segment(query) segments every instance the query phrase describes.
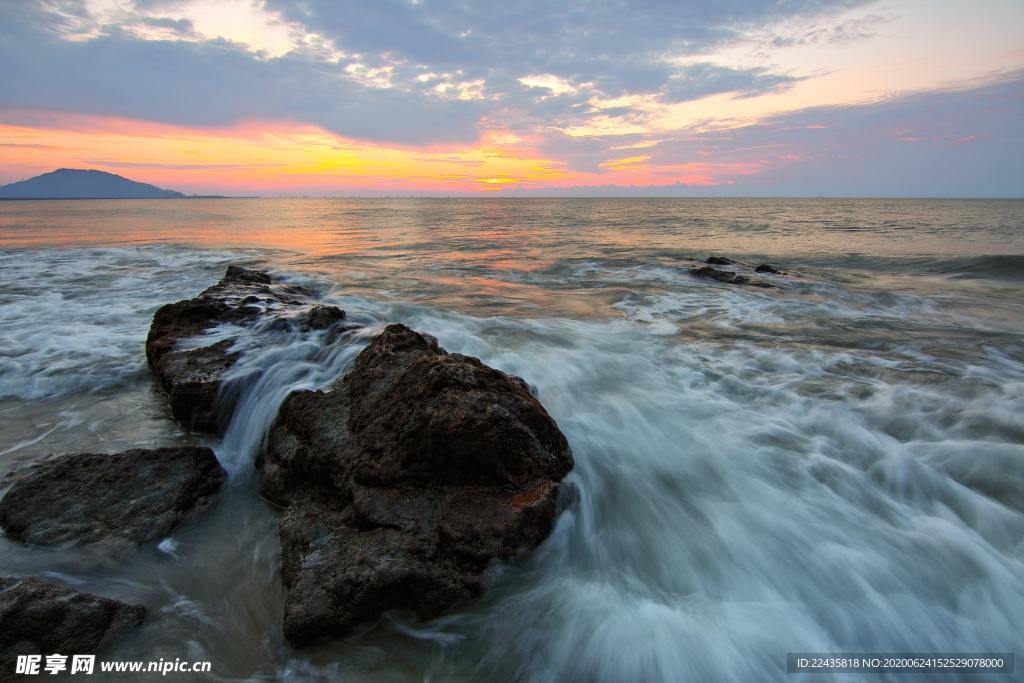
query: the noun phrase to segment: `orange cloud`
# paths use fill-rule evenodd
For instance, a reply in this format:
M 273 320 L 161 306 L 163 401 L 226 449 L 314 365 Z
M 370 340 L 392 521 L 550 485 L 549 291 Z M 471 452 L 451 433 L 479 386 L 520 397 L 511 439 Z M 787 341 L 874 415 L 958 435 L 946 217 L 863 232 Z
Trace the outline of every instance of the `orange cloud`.
M 639 155 L 641 156 L 636 156 L 611 160 L 599 164 L 600 167 L 612 170 L 620 170 L 648 161 L 651 157 L 648 155 Z
M 733 182 L 734 177 L 762 171 L 763 163 L 715 163 L 707 157 L 692 163 L 657 164 L 646 154 L 609 160 L 600 164 L 601 171 L 585 172 L 570 170 L 565 162 L 550 158 L 539 151 L 541 138 L 488 125 L 480 140 L 472 145 L 420 147 L 376 144 L 343 138 L 315 126 L 289 121 L 244 120 L 229 127 L 185 127 L 124 118 L 36 110 L 0 109 L 0 148 L 6 180 L 16 180 L 61 167 L 96 168 L 184 192 L 238 194 L 315 194 L 499 192 L 513 188 L 569 187 L 595 184 L 668 185 L 679 183 L 704 186 Z
M 317 127 L 291 122 L 246 121 L 227 128 L 189 128 L 121 118 L 50 112 L 8 110 L 0 112 L 0 149 L 4 150 L 4 171 L 28 175 L 58 167 L 96 168 L 184 191 L 285 193 L 290 192 L 357 192 L 361 190 L 455 192 L 479 190 L 481 186 L 532 184 L 560 179 L 566 175 L 563 164 L 542 157 L 520 139 L 503 132 L 488 133 L 474 146 L 424 148 L 378 145 L 344 139 Z

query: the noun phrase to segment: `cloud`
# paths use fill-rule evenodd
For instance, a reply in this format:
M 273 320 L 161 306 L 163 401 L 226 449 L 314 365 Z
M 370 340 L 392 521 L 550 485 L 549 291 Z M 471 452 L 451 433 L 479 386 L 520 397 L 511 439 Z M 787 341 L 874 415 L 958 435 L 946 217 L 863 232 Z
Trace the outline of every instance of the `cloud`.
M 117 12 L 83 0 L 0 3 L 0 57 L 7 71 L 0 105 L 120 115 L 186 125 L 216 125 L 251 117 L 279 117 L 319 125 L 346 137 L 410 144 L 440 144 L 473 139 L 479 132 L 478 121 L 490 111 L 516 109 L 560 127 L 608 126 L 609 114 L 584 106 L 589 99 L 643 93 L 674 102 L 729 91 L 745 97 L 786 87 L 798 78 L 764 69 L 733 69 L 708 63 L 679 66 L 673 60 L 734 39 L 743 28 L 794 17 L 817 16 L 860 4 L 866 0 L 798 0 L 781 5 L 769 0 L 636 3 L 618 0 L 553 3 L 531 0 L 520 3 L 480 5 L 453 0 L 360 2 L 353 0 L 258 0 L 237 20 L 252 23 L 255 37 L 272 27 L 293 32 L 292 51 L 275 57 L 244 43 L 210 38 L 214 19 L 187 0 L 136 0 Z M 196 19 L 183 16 L 191 7 Z
M 194 164 L 151 162 L 125 162 L 104 158 L 87 158 L 87 164 L 107 167 L 135 169 L 139 168 L 183 171 L 210 170 L 226 170 L 268 168 L 279 168 L 285 165 L 281 163 L 247 163 L 243 164 L 225 163 Z
M 600 163 L 599 166 L 610 170 L 619 170 L 645 162 L 651 159 L 650 155 L 639 155 L 636 156 L 614 159 Z
M 879 28 L 890 20 L 886 17 L 878 14 L 869 14 L 831 25 L 822 25 L 814 24 L 802 26 L 782 33 L 772 33 L 768 40 L 772 48 L 815 45 L 842 45 L 865 40 L 874 36 Z
M 63 149 L 59 146 L 37 143 L 12 143 L 0 142 L 0 147 L 22 149 Z
M 23 25 L 0 37 L 0 63 L 4 64 L 3 86 L 0 90 L 0 106 L 86 112 L 186 125 L 215 126 L 252 118 L 275 118 L 316 124 L 346 137 L 412 144 L 438 144 L 475 139 L 482 108 L 470 102 L 447 100 L 418 93 L 368 88 L 339 73 L 337 66 L 294 53 L 277 59 L 258 59 L 237 45 L 222 40 L 199 42 L 139 39 L 115 30 L 89 40 L 64 40 L 50 28 L 29 30 Z M 25 14 L 18 3 L 0 5 L 0 26 L 11 26 L 7 19 Z
M 144 26 L 151 29 L 156 29 L 163 32 L 163 36 L 185 39 L 197 40 L 199 36 L 192 21 L 188 19 L 175 19 L 163 17 L 144 17 L 139 18 L 139 23 Z
M 692 100 L 723 92 L 734 93 L 738 96 L 749 97 L 771 92 L 776 92 L 799 82 L 802 78 L 790 75 L 772 73 L 764 68 L 739 69 L 721 66 L 706 62 L 688 65 L 672 76 L 661 90 L 663 100 L 674 102 Z
M 598 184 L 545 188 L 540 194 L 569 196 L 599 194 L 694 196 L 783 196 L 787 195 L 878 196 L 997 196 L 1020 197 L 1024 182 L 1024 137 L 1018 122 L 1024 119 L 1024 69 L 976 86 L 942 91 L 905 94 L 882 102 L 810 108 L 779 115 L 746 126 L 713 131 L 681 131 L 648 147 L 645 140 L 617 146 L 643 150 L 643 165 L 653 172 L 652 183 L 614 190 Z M 607 152 L 600 140 L 581 141 L 554 139 L 544 153 L 571 161 L 568 166 L 587 171 L 628 168 L 630 159 L 599 161 Z M 692 176 L 701 169 L 711 182 L 677 181 L 675 174 Z M 900 143 L 901 137 L 913 137 L 912 143 Z
M 572 84 L 588 83 L 610 95 L 659 90 L 676 72 L 668 57 L 683 54 L 700 54 L 712 47 L 736 38 L 745 28 L 797 17 L 817 16 L 866 3 L 860 0 L 800 0 L 784 3 L 766 0 L 724 3 L 712 0 L 630 2 L 626 0 L 584 0 L 554 4 L 545 0 L 525 0 L 515 3 L 468 3 L 455 0 L 420 2 L 385 0 L 369 3 L 352 0 L 267 0 L 267 8 L 332 40 L 338 49 L 363 54 L 372 60 L 381 55 L 400 59 L 412 69 L 421 66 L 437 71 L 463 70 L 469 77 L 489 79 L 497 73 L 517 78 L 546 73 Z

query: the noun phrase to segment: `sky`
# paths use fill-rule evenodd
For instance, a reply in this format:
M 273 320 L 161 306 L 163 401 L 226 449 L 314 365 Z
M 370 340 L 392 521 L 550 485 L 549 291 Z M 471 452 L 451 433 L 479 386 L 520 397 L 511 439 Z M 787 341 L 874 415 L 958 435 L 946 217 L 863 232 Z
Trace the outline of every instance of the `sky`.
M 0 0 L 0 184 L 63 167 L 100 169 L 185 192 L 207 194 L 312 195 L 707 196 L 1024 196 L 1024 0 L 520 0 L 516 2 L 440 0 Z

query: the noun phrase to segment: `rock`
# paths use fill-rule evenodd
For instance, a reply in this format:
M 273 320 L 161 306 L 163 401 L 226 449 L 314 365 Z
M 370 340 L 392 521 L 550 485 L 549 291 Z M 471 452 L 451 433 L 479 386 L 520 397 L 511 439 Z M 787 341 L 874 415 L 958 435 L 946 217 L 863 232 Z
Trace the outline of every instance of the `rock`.
M 222 286 L 228 284 L 244 284 L 269 285 L 272 281 L 271 276 L 267 273 L 238 266 L 232 265 L 227 268 L 225 275 L 220 284 Z
M 784 273 L 773 266 L 769 264 L 763 263 L 755 267 L 755 272 L 763 274 L 767 273 L 768 274 L 783 275 Z
M 703 267 L 690 269 L 690 274 L 697 277 L 705 278 L 728 284 L 745 285 L 764 288 L 769 288 L 773 286 L 769 283 L 761 281 L 755 281 L 744 275 L 741 275 L 731 271 L 725 271 L 705 266 Z
M 17 654 L 31 654 L 46 655 L 56 653 L 67 655 L 82 654 L 94 654 L 115 639 L 141 623 L 145 615 L 145 607 L 126 604 L 120 601 L 79 592 L 32 578 L 22 577 L 0 577 L 0 665 L 12 678 Z M 0 679 L 7 680 L 6 675 L 0 675 Z
M 167 393 L 174 417 L 189 430 L 218 434 L 227 423 L 231 406 L 219 406 L 217 400 L 221 379 L 238 359 L 238 354 L 231 352 L 235 339 L 225 339 L 213 344 L 189 349 L 177 349 L 181 342 L 222 324 L 229 323 L 241 324 L 258 318 L 262 310 L 255 304 L 262 299 L 256 293 L 271 298 L 272 293 L 268 286 L 270 279 L 266 273 L 230 266 L 223 280 L 194 298 L 166 305 L 156 311 L 146 342 L 147 359 Z
M 133 546 L 165 537 L 187 517 L 207 507 L 226 477 L 212 450 L 205 447 L 177 447 L 147 450 L 137 449 L 115 454 L 77 454 L 43 462 L 29 474 L 14 484 L 0 503 L 0 526 L 14 540 L 37 544 L 70 544 L 115 543 Z
M 213 433 L 221 433 L 228 423 L 234 406 L 232 401 L 218 401 L 221 383 L 225 374 L 237 361 L 239 354 L 231 351 L 237 339 L 231 338 L 205 347 L 166 353 L 158 367 L 159 376 L 168 396 L 172 413 L 177 420 L 190 431 Z
M 278 331 L 297 331 L 307 332 L 313 330 L 324 330 L 330 328 L 345 319 L 346 315 L 343 310 L 335 306 L 316 305 L 311 308 L 292 317 L 279 317 L 271 322 L 270 329 Z M 328 337 L 328 341 L 332 338 Z
M 267 315 L 279 315 L 309 304 L 294 297 L 312 298 L 313 292 L 299 285 L 273 284 L 270 274 L 237 266 L 229 266 L 223 279 L 194 298 L 166 305 L 156 311 L 146 343 L 147 360 L 168 394 L 172 414 L 188 430 L 218 434 L 226 428 L 234 408 L 232 396 L 221 396 L 220 389 L 225 373 L 238 361 L 239 353 L 231 351 L 237 339 L 231 337 L 206 345 L 182 348 L 182 342 L 199 337 L 205 332 L 222 324 L 252 325 Z M 334 306 L 314 306 L 306 314 L 309 318 L 308 329 L 314 324 L 326 327 L 344 318 L 344 312 Z
M 341 309 L 335 306 L 330 306 L 316 305 L 304 315 L 304 322 L 307 329 L 316 330 L 323 330 L 345 319 L 345 312 Z
M 707 264 L 712 265 L 736 265 L 739 263 L 737 261 L 724 257 L 714 256 L 710 256 L 706 261 Z
M 413 610 L 421 618 L 434 617 L 460 600 L 479 594 L 484 586 L 483 573 L 494 560 L 509 560 L 539 544 L 552 528 L 560 482 L 575 464 L 566 439 L 523 380 L 488 367 L 477 359 L 444 351 L 434 340 L 400 325 L 391 325 L 359 354 L 350 372 L 325 391 L 298 391 L 286 398 L 257 463 L 261 473 L 261 493 L 284 508 L 280 522 L 284 582 L 288 588 L 284 627 L 286 638 L 297 647 L 345 633 L 391 609 Z

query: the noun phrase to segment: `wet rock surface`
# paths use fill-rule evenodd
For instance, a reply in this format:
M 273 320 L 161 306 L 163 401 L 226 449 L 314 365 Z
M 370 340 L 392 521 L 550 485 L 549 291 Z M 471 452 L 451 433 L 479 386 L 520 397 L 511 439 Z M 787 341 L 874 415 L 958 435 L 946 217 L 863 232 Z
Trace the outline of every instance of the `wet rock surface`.
M 770 274 L 781 275 L 785 274 L 784 272 L 771 265 L 766 263 L 763 263 L 758 265 L 755 269 L 755 273 L 766 274 Z
M 690 268 L 690 274 L 694 276 L 717 281 L 725 284 L 742 285 L 764 288 L 770 288 L 774 286 L 767 282 L 760 280 L 755 280 L 747 276 L 731 271 L 727 271 L 709 267 L 709 265 L 697 268 Z
M 223 324 L 252 325 L 267 315 L 278 315 L 290 309 L 300 312 L 297 317 L 305 316 L 302 329 L 325 329 L 345 318 L 344 311 L 336 307 L 316 305 L 303 313 L 302 308 L 311 304 L 314 293 L 299 285 L 274 283 L 269 273 L 230 265 L 223 279 L 194 298 L 165 305 L 156 311 L 146 342 L 147 359 L 168 395 L 173 416 L 190 431 L 221 434 L 229 422 L 233 406 L 229 398 L 219 402 L 219 392 L 224 375 L 238 360 L 239 354 L 233 350 L 236 338 L 221 339 L 207 345 L 201 345 L 201 334 Z
M 287 640 L 298 646 L 343 635 L 389 610 L 412 610 L 421 618 L 431 617 L 484 589 L 484 572 L 494 560 L 508 560 L 540 543 L 551 530 L 561 480 L 574 465 L 566 439 L 523 380 L 488 367 L 477 359 L 443 351 L 432 338 L 392 324 L 359 354 L 350 372 L 325 391 L 295 391 L 284 403 L 259 461 L 262 494 L 284 508 L 279 524 L 284 580 L 288 589 L 284 627 Z
M 306 329 L 317 330 L 326 329 L 339 322 L 345 319 L 345 312 L 341 309 L 335 306 L 316 305 L 307 312 L 302 318 L 302 322 Z
M 165 537 L 187 517 L 207 507 L 226 477 L 212 450 L 203 446 L 129 450 L 115 454 L 75 454 L 43 462 L 12 486 L 0 503 L 0 527 L 14 540 L 41 545 L 111 543 L 133 546 Z
M 716 256 L 712 256 L 706 259 L 706 263 L 710 265 L 738 265 L 738 262 L 732 259 L 725 257 Z
M 115 600 L 84 593 L 32 578 L 22 577 L 0 577 L 0 668 L 0 680 L 13 680 L 17 654 L 94 654 L 119 636 L 124 635 L 143 621 L 146 609 Z

